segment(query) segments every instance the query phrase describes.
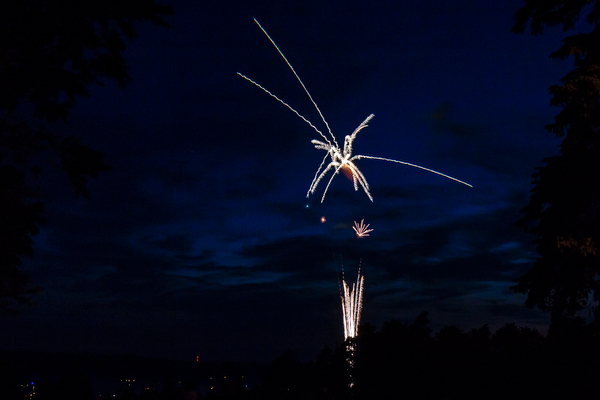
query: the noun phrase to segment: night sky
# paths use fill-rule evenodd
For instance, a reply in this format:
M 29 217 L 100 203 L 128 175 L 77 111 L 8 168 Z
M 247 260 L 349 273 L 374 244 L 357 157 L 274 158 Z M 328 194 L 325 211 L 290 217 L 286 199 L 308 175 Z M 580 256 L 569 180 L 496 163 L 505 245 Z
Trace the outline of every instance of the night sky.
M 47 204 L 46 224 L 35 239 L 35 254 L 23 267 L 45 291 L 35 297 L 36 307 L 23 307 L 21 317 L 0 318 L 0 349 L 135 354 L 165 358 L 246 361 L 269 361 L 289 348 L 301 359 L 313 359 L 321 348 L 343 342 L 339 281 L 342 269 L 353 278 L 361 262 L 365 278 L 363 320 L 378 327 L 392 319 L 408 322 L 427 309 L 433 330 L 451 324 L 466 330 L 488 324 L 492 330 L 511 322 L 547 331 L 548 315 L 523 307 L 525 296 L 510 292 L 511 280 L 524 274 L 537 257 L 532 239 L 514 225 L 528 199 L 534 169 L 544 157 L 557 154 L 559 141 L 543 128 L 559 110 L 549 106 L 548 86 L 555 84 L 573 65 L 548 58 L 565 34 L 551 28 L 541 36 L 511 34 L 514 13 L 525 3 L 521 1 L 490 2 L 473 0 L 344 2 L 210 1 L 174 0 L 170 30 L 140 24 L 139 35 L 124 54 L 134 81 L 123 91 L 113 83 L 91 89 L 91 97 L 79 99 L 67 123 L 54 129 L 81 137 L 93 148 L 107 153 L 106 162 L 115 168 L 90 182 L 91 200 L 74 197 L 65 175 L 48 169 L 40 185 Z M 340 143 L 372 112 L 376 116 L 354 141 L 354 153 L 393 158 L 435 169 L 471 183 L 472 188 L 417 169 L 381 161 L 359 160 L 357 164 L 369 183 L 374 203 L 341 173 L 334 179 L 323 205 L 320 201 L 326 181 L 307 200 L 306 193 L 324 154 L 309 142 L 320 136 L 283 105 L 237 75 L 240 71 L 273 92 L 322 130 L 326 129 L 294 75 L 252 18 L 267 30 L 301 77 Z M 357 239 L 351 224 L 362 219 L 374 229 L 369 238 Z

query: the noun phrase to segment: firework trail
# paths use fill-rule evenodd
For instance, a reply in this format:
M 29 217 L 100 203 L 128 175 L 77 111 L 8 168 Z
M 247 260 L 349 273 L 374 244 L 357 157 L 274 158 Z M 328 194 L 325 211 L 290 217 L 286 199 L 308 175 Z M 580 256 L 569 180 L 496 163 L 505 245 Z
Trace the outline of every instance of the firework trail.
M 359 269 L 356 282 L 354 282 L 349 285 L 344 278 L 344 275 L 342 271 L 342 286 L 340 287 L 340 291 L 344 329 L 344 339 L 355 338 L 358 334 L 358 330 L 362 308 L 362 301 L 364 278 L 361 274 L 359 266 Z

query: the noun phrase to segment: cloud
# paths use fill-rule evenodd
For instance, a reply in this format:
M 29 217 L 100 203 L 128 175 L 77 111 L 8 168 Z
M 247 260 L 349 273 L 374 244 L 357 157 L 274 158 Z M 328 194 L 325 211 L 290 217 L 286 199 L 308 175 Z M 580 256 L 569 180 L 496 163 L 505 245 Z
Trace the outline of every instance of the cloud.
M 433 123 L 433 128 L 434 132 L 441 135 L 449 133 L 461 139 L 465 139 L 474 140 L 479 139 L 484 135 L 485 131 L 483 127 L 473 124 L 454 122 L 453 120 L 454 105 L 449 102 L 443 102 L 439 107 L 430 114 L 430 119 Z

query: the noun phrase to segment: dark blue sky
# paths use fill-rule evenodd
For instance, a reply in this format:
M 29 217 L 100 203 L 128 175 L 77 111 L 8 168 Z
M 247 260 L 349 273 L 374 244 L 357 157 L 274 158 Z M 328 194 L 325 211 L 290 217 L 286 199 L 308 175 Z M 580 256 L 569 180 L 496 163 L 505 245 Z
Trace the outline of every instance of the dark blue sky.
M 90 99 L 80 99 L 63 130 L 81 137 L 94 148 L 105 152 L 114 169 L 90 183 L 91 201 L 75 199 L 63 176 L 49 173 L 41 187 L 47 200 L 47 224 L 35 240 L 35 255 L 24 267 L 45 291 L 36 297 L 37 306 L 23 309 L 22 317 L 0 319 L 1 349 L 143 354 L 160 357 L 268 361 L 290 348 L 302 359 L 312 359 L 325 344 L 332 346 L 344 340 L 337 278 L 342 268 L 354 275 L 361 259 L 365 279 L 363 321 L 378 326 L 393 318 L 408 322 L 427 309 L 434 329 L 449 323 L 468 330 L 488 323 L 493 330 L 510 322 L 546 331 L 547 315 L 523 308 L 524 297 L 510 292 L 511 280 L 523 274 L 537 257 L 531 239 L 514 226 L 531 188 L 531 175 L 544 157 L 556 154 L 559 141 L 543 128 L 559 110 L 550 108 L 548 90 L 572 65 L 548 58 L 565 34 L 553 29 L 538 37 L 511 34 L 514 12 L 524 4 L 520 1 L 490 2 L 463 0 L 428 2 L 401 1 L 335 2 L 205 2 L 174 0 L 170 31 L 140 24 L 138 37 L 125 53 L 134 80 L 123 92 L 112 83 L 92 89 Z M 325 183 L 308 200 L 305 195 L 324 154 L 309 142 L 320 137 L 288 109 L 238 75 L 238 71 L 259 82 L 323 130 L 324 125 L 289 68 L 251 18 L 256 17 L 298 72 L 340 142 L 372 112 L 376 116 L 354 142 L 354 153 L 393 158 L 436 169 L 473 184 L 473 189 L 423 171 L 382 161 L 361 160 L 357 163 L 372 188 L 373 203 L 342 174 L 335 178 L 323 205 L 319 203 Z M 357 240 L 351 228 L 353 221 L 363 219 L 375 229 L 369 238 Z

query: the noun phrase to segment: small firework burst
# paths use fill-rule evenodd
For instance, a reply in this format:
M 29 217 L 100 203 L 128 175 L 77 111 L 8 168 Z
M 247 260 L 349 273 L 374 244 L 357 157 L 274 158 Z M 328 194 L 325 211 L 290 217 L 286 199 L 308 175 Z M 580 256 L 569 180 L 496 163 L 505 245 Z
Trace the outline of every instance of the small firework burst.
M 360 224 L 355 221 L 354 222 L 353 230 L 355 231 L 358 238 L 366 237 L 370 235 L 368 234 L 374 230 L 372 229 L 368 229 L 370 225 L 371 224 L 364 224 L 364 219 L 362 219 L 360 223 Z

